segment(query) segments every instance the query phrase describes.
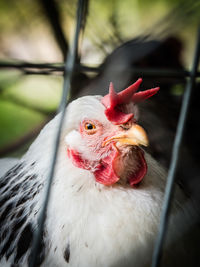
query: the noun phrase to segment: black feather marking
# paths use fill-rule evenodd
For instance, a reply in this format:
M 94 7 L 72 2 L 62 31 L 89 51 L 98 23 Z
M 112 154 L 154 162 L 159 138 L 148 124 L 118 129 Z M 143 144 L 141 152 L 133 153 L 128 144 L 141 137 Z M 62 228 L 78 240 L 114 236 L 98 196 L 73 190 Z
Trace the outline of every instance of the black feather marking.
M 10 183 L 11 178 L 15 177 L 18 173 L 19 175 L 19 172 L 23 169 L 24 163 L 19 163 L 21 164 L 18 164 L 13 167 L 1 178 L 0 187 L 1 188 L 7 185 L 8 183 L 9 181 Z
M 13 240 L 15 240 L 20 231 L 20 229 L 22 226 L 26 221 L 26 216 L 25 218 L 18 220 L 15 225 L 9 239 L 10 243 L 8 242 L 7 242 L 9 246 L 8 249 L 7 249 L 5 254 L 7 259 L 9 259 L 9 258 L 13 252 L 15 248 L 15 246 Z
M 11 175 L 12 176 L 18 174 L 20 171 L 21 170 L 23 169 L 24 163 L 23 162 L 21 163 L 16 165 L 11 168 L 5 175 L 6 176 L 10 176 Z
M 66 248 L 64 252 L 64 258 L 67 263 L 69 263 L 70 257 L 70 244 L 68 243 Z
M 27 253 L 31 246 L 33 235 L 32 227 L 31 223 L 28 223 L 28 217 L 34 210 L 35 203 L 34 198 L 40 191 L 43 187 L 43 185 L 39 180 L 35 174 L 27 175 L 28 172 L 33 169 L 34 163 L 31 164 L 31 166 L 26 166 L 22 163 L 15 166 L 6 173 L 0 180 L 0 259 L 5 256 L 7 260 L 8 260 L 12 253 L 15 255 L 14 259 L 13 266 L 17 266 L 24 256 Z M 44 259 L 45 253 L 45 244 L 43 238 L 41 244 L 40 254 L 38 257 L 38 264 L 42 263 Z
M 45 258 L 46 252 L 47 243 L 43 240 L 45 240 L 45 237 L 47 234 L 45 230 L 45 228 L 43 231 L 42 238 L 39 245 L 39 253 L 37 257 L 37 265 L 38 267 L 41 266 L 41 265 L 43 262 Z M 32 260 L 32 254 L 30 254 L 28 259 L 29 265 Z
M 7 225 L 7 226 L 4 231 L 3 230 L 1 237 L 3 241 L 4 239 L 4 244 L 5 245 L 1 246 L 0 253 L 0 258 L 1 258 L 5 255 L 8 261 L 9 256 L 10 257 L 13 252 L 15 248 L 14 244 L 14 240 L 15 240 L 20 231 L 20 228 L 24 225 L 26 221 L 26 217 L 22 218 L 16 219 L 14 223 L 13 224 L 13 228 L 11 233 L 9 230 L 9 225 Z
M 18 263 L 19 261 L 27 251 L 29 248 L 31 244 L 33 237 L 33 232 L 31 224 L 30 223 L 26 225 L 18 241 L 17 246 L 17 252 L 14 259 L 14 263 Z
M 0 228 L 1 228 L 3 224 L 4 224 L 8 214 L 10 214 L 12 212 L 14 204 L 12 201 L 11 203 L 7 204 L 5 208 L 2 212 L 0 216 Z
M 83 185 L 82 185 L 78 188 L 77 192 L 79 192 L 83 187 Z
M 44 241 L 44 234 L 41 242 L 39 246 L 39 250 L 40 252 L 38 256 L 37 262 L 38 266 L 40 266 L 44 260 L 45 258 L 45 245 L 46 245 Z
M 11 190 L 13 183 L 15 187 L 17 181 L 25 175 L 25 174 L 26 173 L 22 172 L 24 165 L 24 163 L 23 163 L 16 165 L 12 168 L 2 177 L 1 176 L 0 183 L 0 190 L 1 196 L 8 191 L 10 192 L 10 190 L 15 193 L 15 191 L 13 190 Z

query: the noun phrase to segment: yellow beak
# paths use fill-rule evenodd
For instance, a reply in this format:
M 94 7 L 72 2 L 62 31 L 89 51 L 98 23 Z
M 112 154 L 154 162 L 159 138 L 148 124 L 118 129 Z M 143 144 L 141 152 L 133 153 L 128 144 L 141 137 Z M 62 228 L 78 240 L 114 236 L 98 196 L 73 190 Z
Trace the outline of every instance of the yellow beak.
M 102 146 L 106 146 L 107 145 L 112 141 L 116 141 L 120 144 L 131 145 L 140 146 L 138 145 L 148 146 L 148 138 L 146 133 L 144 129 L 140 126 L 136 124 L 134 124 L 131 128 L 124 132 L 117 135 L 113 136 L 104 142 L 103 142 Z

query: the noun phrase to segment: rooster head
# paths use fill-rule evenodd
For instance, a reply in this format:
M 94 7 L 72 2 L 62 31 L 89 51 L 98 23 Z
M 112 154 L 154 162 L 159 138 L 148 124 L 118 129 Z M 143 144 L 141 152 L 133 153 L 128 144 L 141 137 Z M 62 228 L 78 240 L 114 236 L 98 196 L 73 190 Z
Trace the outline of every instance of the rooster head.
M 144 177 L 147 171 L 147 165 L 145 159 L 144 152 L 140 146 L 148 146 L 148 138 L 143 128 L 137 124 L 138 112 L 135 104 L 155 94 L 159 89 L 158 87 L 144 91 L 136 92 L 143 79 L 138 79 L 135 83 L 121 92 L 116 93 L 111 82 L 109 92 L 105 97 L 95 96 L 91 96 L 83 97 L 71 103 L 69 109 L 67 123 L 72 126 L 65 137 L 67 148 L 67 153 L 68 157 L 76 167 L 84 169 L 93 172 L 95 181 L 108 186 L 117 183 L 128 184 L 132 186 L 139 184 Z

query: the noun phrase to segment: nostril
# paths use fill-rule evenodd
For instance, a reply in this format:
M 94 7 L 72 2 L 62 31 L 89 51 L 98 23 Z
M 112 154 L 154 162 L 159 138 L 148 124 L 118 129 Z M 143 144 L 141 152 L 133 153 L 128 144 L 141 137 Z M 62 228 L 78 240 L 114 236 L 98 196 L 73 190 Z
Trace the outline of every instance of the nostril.
M 129 121 L 123 124 L 119 125 L 120 129 L 122 129 L 126 131 L 130 129 L 132 127 L 133 123 L 132 119 L 131 121 Z

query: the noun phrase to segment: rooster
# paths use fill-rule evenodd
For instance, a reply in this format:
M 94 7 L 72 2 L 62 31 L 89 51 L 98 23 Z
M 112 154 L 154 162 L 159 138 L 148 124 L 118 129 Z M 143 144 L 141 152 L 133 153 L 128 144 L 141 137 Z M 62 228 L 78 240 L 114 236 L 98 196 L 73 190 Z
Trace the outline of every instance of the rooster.
M 136 104 L 158 93 L 159 87 L 144 91 L 136 92 L 143 79 L 138 79 L 135 83 L 119 93 L 115 92 L 113 84 L 110 84 L 109 93 L 105 96 L 86 96 L 78 98 L 68 105 L 60 141 L 58 158 L 46 217 L 45 226 L 41 237 L 40 252 L 38 256 L 38 266 L 67 267 L 85 267 L 150 266 L 153 246 L 158 226 L 164 192 L 166 172 L 143 148 L 148 145 L 148 139 L 145 130 L 138 124 L 139 112 Z M 38 226 L 38 217 L 41 210 L 44 190 L 49 171 L 49 166 L 54 139 L 54 133 L 59 121 L 59 114 L 46 125 L 24 156 L 17 162 L 13 159 L 14 166 L 8 171 L 1 169 L 0 190 L 0 266 L 28 266 L 33 240 L 34 231 Z M 178 191 L 178 200 L 174 201 L 173 214 L 182 213 L 180 203 L 184 197 Z M 172 233 L 176 233 L 175 227 L 176 221 L 172 219 Z M 5 160 L 1 162 L 5 170 Z

